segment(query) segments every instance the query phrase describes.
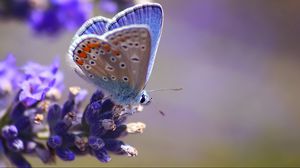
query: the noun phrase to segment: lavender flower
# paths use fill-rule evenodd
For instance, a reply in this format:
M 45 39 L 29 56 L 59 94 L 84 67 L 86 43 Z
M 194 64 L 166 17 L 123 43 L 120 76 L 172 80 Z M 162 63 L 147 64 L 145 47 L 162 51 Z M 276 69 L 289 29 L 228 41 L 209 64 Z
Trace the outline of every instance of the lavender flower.
M 33 128 L 36 126 L 31 118 L 29 112 L 33 109 L 24 106 L 22 102 L 15 102 L 13 107 L 9 115 L 5 115 L 1 120 L 1 128 L 2 126 L 0 140 L 2 143 L 3 151 L 8 158 L 12 163 L 18 167 L 30 167 L 30 165 L 23 156 L 25 154 L 32 154 L 36 155 L 45 163 L 52 162 L 53 158 L 51 155 L 49 150 L 41 143 L 35 140 L 36 136 L 38 132 Z
M 108 13 L 113 14 L 117 12 L 127 8 L 135 4 L 134 0 L 100 0 L 99 5 L 100 12 L 101 11 L 103 11 Z
M 108 151 L 118 154 L 125 154 L 129 156 L 137 156 L 137 150 L 129 145 L 117 139 L 120 137 L 125 136 L 129 133 L 136 133 L 137 131 L 131 126 L 129 130 L 135 130 L 132 132 L 128 132 L 128 127 L 124 123 L 127 117 L 127 113 L 121 113 L 124 112 L 122 107 L 114 104 L 110 99 L 103 100 L 104 94 L 100 91 L 96 91 L 93 95 L 83 114 L 77 111 L 75 103 L 76 97 L 80 95 L 80 91 L 76 96 L 71 97 L 67 100 L 62 108 L 57 105 L 53 105 L 50 109 L 48 115 L 48 122 L 50 126 L 51 134 L 50 138 L 48 140 L 48 144 L 62 160 L 74 160 L 76 154 L 87 154 L 89 153 L 95 156 L 100 162 L 109 162 L 112 158 L 108 155 Z M 137 129 L 144 129 L 140 127 Z M 130 124 L 136 126 L 136 124 Z M 73 130 L 73 133 L 70 131 Z
M 20 102 L 21 100 L 25 105 L 30 106 L 40 101 L 44 100 L 48 92 L 48 96 L 52 96 L 53 98 L 60 97 L 60 93 L 62 90 L 64 86 L 62 81 L 63 77 L 62 73 L 58 71 L 58 70 L 59 65 L 58 60 L 55 60 L 52 65 L 48 67 L 46 66 L 42 66 L 38 64 L 31 62 L 24 66 L 24 71 L 26 78 L 20 85 L 21 91 L 19 98 Z M 50 94 L 53 93 L 52 95 Z
M 25 19 L 29 16 L 30 12 L 31 9 L 29 0 L 1 0 L 0 3 L 0 16 L 4 18 L 10 17 L 14 17 L 20 19 Z
M 25 159 L 24 155 L 33 155 L 37 156 L 45 163 L 49 163 L 54 162 L 55 155 L 65 161 L 71 161 L 75 159 L 77 155 L 93 155 L 100 161 L 105 163 L 111 160 L 109 152 L 125 155 L 132 157 L 137 155 L 137 150 L 133 147 L 118 139 L 131 133 L 142 133 L 145 126 L 143 123 L 133 123 L 125 124 L 127 117 L 132 114 L 136 109 L 121 105 L 116 105 L 112 100 L 104 98 L 104 94 L 100 91 L 96 91 L 92 96 L 87 106 L 83 109 L 84 102 L 87 96 L 87 91 L 78 87 L 69 87 L 69 97 L 61 107 L 55 102 L 60 99 L 64 87 L 62 73 L 58 71 L 59 65 L 58 59 L 49 66 L 45 66 L 32 62 L 27 63 L 23 68 L 23 74 L 16 69 L 14 57 L 9 56 L 4 62 L 0 63 L 0 74 L 3 78 L 3 81 L 7 81 L 13 87 L 17 88 L 10 91 L 18 90 L 16 97 L 0 117 L 0 157 L 4 156 L 9 159 L 12 164 L 18 167 L 31 167 L 30 163 Z M 13 76 L 20 76 L 24 76 L 18 86 L 14 80 Z M 47 140 L 46 144 L 39 142 L 42 140 Z M 5 68 L 4 64 L 10 66 Z
M 35 32 L 50 34 L 54 34 L 59 32 L 64 29 L 74 30 L 81 26 L 83 22 L 87 20 L 91 15 L 92 8 L 92 4 L 87 1 L 73 0 L 50 0 L 48 8 L 36 8 L 33 10 L 31 12 L 29 23 Z
M 12 54 L 8 54 L 10 55 L 7 55 L 6 59 L 0 62 L 0 76 L 1 80 L 0 85 L 0 99 L 13 91 L 18 85 L 18 84 L 22 79 L 22 75 L 18 70 L 16 66 L 16 60 Z
M 3 19 L 17 18 L 26 21 L 28 24 L 36 34 L 54 35 L 58 34 L 64 30 L 68 30 L 73 31 L 79 28 L 88 18 L 92 17 L 93 11 L 93 5 L 97 3 L 100 11 L 112 14 L 127 8 L 134 5 L 134 4 L 152 1 L 150 0 L 101 0 L 95 1 L 73 0 L 0 0 L 0 17 Z
M 0 119 L 0 129 L 1 133 L 0 136 L 1 148 L 0 152 L 8 158 L 12 163 L 18 167 L 31 167 L 22 155 L 27 154 L 32 154 L 37 156 L 45 163 L 53 162 L 53 158 L 48 148 L 40 142 L 36 141 L 37 138 L 42 138 L 42 133 L 45 133 L 47 126 L 45 122 L 43 122 L 43 114 L 48 111 L 48 105 L 50 101 L 54 101 L 53 97 L 41 96 L 47 94 L 51 89 L 55 88 L 61 92 L 63 88 L 62 74 L 58 70 L 59 65 L 58 60 L 55 60 L 51 66 L 43 66 L 32 62 L 23 67 L 23 73 L 17 71 L 15 64 L 15 59 L 10 55 L 6 60 L 0 64 L 1 73 L 3 81 L 9 81 L 11 85 L 15 87 L 14 90 L 21 90 L 16 95 L 16 97 L 10 105 L 9 104 Z M 23 81 L 17 80 L 17 76 L 22 76 Z M 20 82 L 18 86 L 16 81 Z

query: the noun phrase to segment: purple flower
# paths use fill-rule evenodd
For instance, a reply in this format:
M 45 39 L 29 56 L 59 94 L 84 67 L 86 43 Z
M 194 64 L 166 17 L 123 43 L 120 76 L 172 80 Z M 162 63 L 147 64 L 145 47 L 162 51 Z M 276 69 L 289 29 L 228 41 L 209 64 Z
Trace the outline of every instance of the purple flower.
M 61 159 L 65 161 L 71 161 L 75 159 L 76 155 L 85 155 L 90 154 L 96 157 L 100 161 L 105 163 L 110 161 L 111 158 L 108 152 L 130 156 L 137 156 L 137 150 L 131 146 L 118 139 L 130 133 L 141 133 L 145 126 L 140 123 L 125 124 L 126 117 L 133 112 L 127 106 L 117 105 L 110 99 L 105 98 L 103 92 L 97 91 L 93 94 L 87 106 L 82 108 L 83 103 L 88 95 L 87 91 L 78 87 L 69 87 L 69 97 L 62 106 L 55 103 L 64 88 L 63 81 L 63 74 L 58 70 L 59 64 L 57 58 L 50 66 L 43 66 L 34 62 L 30 62 L 22 68 L 24 74 L 20 75 L 15 65 L 15 59 L 10 55 L 6 60 L 0 63 L 0 75 L 13 87 L 20 87 L 10 91 L 16 91 L 16 97 L 10 104 L 6 105 L 8 107 L 0 118 L 0 155 L 6 156 L 15 167 L 31 167 L 30 163 L 24 157 L 25 154 L 33 154 L 38 157 L 45 163 L 53 162 L 55 154 Z M 39 142 L 44 139 L 48 139 L 46 144 Z M 22 76 L 21 80 L 17 80 L 18 76 Z
M 108 150 L 117 154 L 125 154 L 129 156 L 136 156 L 137 152 L 136 149 L 117 139 L 120 137 L 127 135 L 127 127 L 124 123 L 126 118 L 126 113 L 120 113 L 116 105 L 109 99 L 103 100 L 104 94 L 100 91 L 96 91 L 91 98 L 89 103 L 85 109 L 84 113 L 80 114 L 75 102 L 77 96 L 81 96 L 80 92 L 73 92 L 73 96 L 70 96 L 61 109 L 58 105 L 51 106 L 48 115 L 48 122 L 50 126 L 51 135 L 48 141 L 48 146 L 55 150 L 57 155 L 63 160 L 71 160 L 75 159 L 75 154 L 85 154 L 89 152 L 93 155 L 100 161 L 105 163 L 111 160 L 110 156 L 108 154 Z M 81 116 L 82 120 L 78 120 L 77 116 Z M 73 134 L 70 130 L 78 133 Z M 74 89 L 70 89 L 70 91 L 74 91 Z M 74 93 L 78 93 L 75 96 Z
M 129 147 L 125 143 L 117 139 L 123 136 L 127 135 L 127 127 L 124 123 L 126 119 L 126 113 L 122 113 L 124 108 L 114 104 L 110 99 L 103 100 L 103 93 L 100 91 L 96 91 L 91 98 L 91 100 L 84 113 L 84 121 L 89 129 L 89 139 L 88 144 L 92 151 L 92 153 L 99 161 L 103 162 L 107 162 L 111 160 L 111 159 L 107 152 L 110 151 L 119 154 L 125 154 L 130 155 L 127 153 L 133 151 L 136 153 L 129 156 L 133 156 L 137 155 L 137 151 L 132 147 L 130 147 L 131 151 L 127 150 L 123 146 Z
M 31 62 L 24 66 L 24 71 L 26 78 L 20 85 L 21 91 L 19 96 L 19 100 L 25 104 L 25 105 L 30 106 L 36 103 L 45 99 L 47 94 L 51 94 L 52 93 L 57 95 L 49 95 L 49 97 L 53 97 L 55 98 L 56 96 L 60 97 L 61 91 L 62 91 L 64 87 L 63 82 L 63 77 L 62 73 L 58 71 L 58 69 L 59 65 L 58 60 L 54 60 L 53 64 L 49 66 L 42 66 L 36 63 Z
M 10 55 L 7 55 L 6 59 L 0 62 L 0 80 L 1 78 L 0 87 L 0 98 L 5 96 L 9 93 L 13 91 L 17 87 L 19 82 L 21 82 L 22 78 L 22 76 L 19 72 L 17 67 L 16 66 L 16 60 L 12 54 L 8 54 Z
M 48 139 L 47 143 L 50 148 L 54 149 L 57 156 L 66 161 L 75 160 L 75 151 L 71 150 L 71 149 L 75 148 L 80 151 L 84 151 L 85 150 L 83 141 L 81 141 L 80 134 L 76 134 L 69 132 L 69 129 L 80 124 L 81 120 L 79 117 L 80 115 L 79 111 L 80 105 L 84 99 L 86 92 L 85 90 L 81 90 L 76 87 L 70 88 L 70 94 L 69 98 L 62 107 L 56 104 L 52 105 L 49 109 L 47 120 L 49 124 L 51 136 Z
M 31 11 L 31 15 L 30 18 L 29 23 L 33 29 L 37 32 L 49 34 L 53 34 L 57 33 L 63 29 L 74 30 L 81 26 L 83 22 L 87 20 L 91 15 L 92 9 L 92 5 L 89 1 L 71 0 L 50 0 L 50 4 L 48 8 L 44 9 L 45 8 L 37 8 Z
M 2 130 L 2 136 L 7 139 L 11 139 L 16 138 L 18 134 L 18 130 L 15 125 L 7 125 L 3 127 Z
M 113 14 L 117 12 L 127 8 L 134 5 L 135 4 L 134 0 L 101 0 L 99 3 L 99 8 L 100 10 L 108 13 Z
M 29 0 L 2 0 L 0 3 L 0 17 L 6 18 L 9 17 L 14 17 L 20 19 L 26 19 L 30 13 L 30 11 L 31 9 Z
M 118 10 L 118 5 L 116 1 L 110 0 L 101 0 L 99 3 L 99 8 L 100 10 L 108 13 L 112 13 L 112 14 L 117 12 Z
M 34 131 L 34 125 L 30 118 L 27 116 L 26 112 L 27 108 L 21 103 L 17 103 L 13 108 L 10 116 L 9 121 L 0 121 L 5 122 L 12 123 L 9 125 L 4 125 L 2 128 L 2 132 L 0 136 L 0 141 L 3 142 L 3 149 L 5 154 L 12 163 L 18 167 L 31 167 L 29 163 L 24 159 L 23 154 L 29 153 L 33 153 L 37 156 L 45 163 L 52 162 L 53 160 L 49 150 L 41 143 L 36 141 L 35 140 L 37 132 Z

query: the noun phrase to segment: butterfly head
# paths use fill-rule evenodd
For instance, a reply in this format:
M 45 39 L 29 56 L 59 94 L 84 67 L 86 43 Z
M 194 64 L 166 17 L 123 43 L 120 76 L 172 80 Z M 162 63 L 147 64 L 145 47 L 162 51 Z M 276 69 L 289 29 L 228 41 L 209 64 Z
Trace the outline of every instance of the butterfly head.
M 146 105 L 150 104 L 152 99 L 145 90 L 143 90 L 140 95 L 139 98 L 139 103 L 142 105 Z

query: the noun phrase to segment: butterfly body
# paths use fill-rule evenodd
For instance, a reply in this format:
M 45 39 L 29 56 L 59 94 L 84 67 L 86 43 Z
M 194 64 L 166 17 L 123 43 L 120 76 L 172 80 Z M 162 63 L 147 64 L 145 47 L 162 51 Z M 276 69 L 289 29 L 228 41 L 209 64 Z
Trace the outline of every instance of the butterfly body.
M 160 5 L 156 4 L 146 4 L 133 7 L 126 10 L 117 15 L 111 20 L 101 17 L 92 18 L 85 23 L 77 32 L 74 37 L 69 50 L 69 56 L 75 64 L 75 69 L 78 74 L 85 79 L 93 83 L 97 86 L 107 91 L 117 103 L 129 105 L 139 104 L 142 98 L 148 97 L 145 91 L 143 90 L 149 78 L 151 73 L 160 36 L 162 23 L 162 10 Z M 157 19 L 151 20 L 152 15 Z M 153 21 L 160 23 L 157 26 Z

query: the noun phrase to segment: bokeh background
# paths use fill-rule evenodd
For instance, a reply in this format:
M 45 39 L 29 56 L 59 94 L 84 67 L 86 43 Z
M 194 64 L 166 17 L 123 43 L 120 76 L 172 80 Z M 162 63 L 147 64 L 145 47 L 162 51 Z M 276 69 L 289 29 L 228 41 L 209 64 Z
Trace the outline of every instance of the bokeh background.
M 170 1 L 157 1 L 163 6 L 165 17 L 164 26 L 156 61 L 147 89 L 172 88 L 183 87 L 183 91 L 175 92 L 170 91 L 152 93 L 153 103 L 142 112 L 131 117 L 129 121 L 142 121 L 148 125 L 143 135 L 130 135 L 124 140 L 137 148 L 139 152 L 138 158 L 130 158 L 112 155 L 112 161 L 107 164 L 101 163 L 92 157 L 78 157 L 72 162 L 66 162 L 58 161 L 57 167 L 78 167 L 103 167 L 107 166 L 114 167 L 120 166 L 124 167 L 205 166 L 300 166 L 300 59 L 300 1 L 294 0 L 243 0 L 174 0 Z M 80 78 L 71 70 L 65 57 L 72 37 L 75 31 L 64 31 L 57 35 L 37 35 L 26 22 L 15 19 L 1 19 L 0 24 L 0 59 L 4 59 L 8 53 L 13 53 L 17 59 L 17 64 L 22 65 L 28 61 L 33 60 L 42 64 L 50 64 L 55 56 L 59 56 L 61 60 L 61 69 L 64 73 L 66 86 L 78 85 L 93 92 L 96 88 Z M 95 7 L 95 15 L 102 15 L 108 17 L 113 17 L 114 13 L 105 12 Z M 28 157 L 34 167 L 43 167 L 43 163 L 36 158 Z M 165 116 L 160 115 L 159 110 L 164 112 Z

